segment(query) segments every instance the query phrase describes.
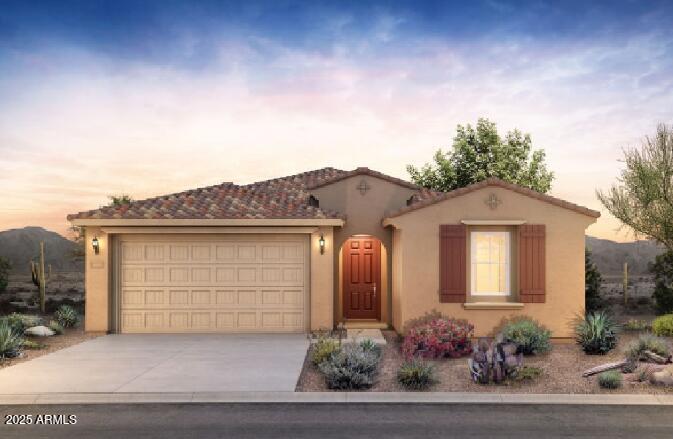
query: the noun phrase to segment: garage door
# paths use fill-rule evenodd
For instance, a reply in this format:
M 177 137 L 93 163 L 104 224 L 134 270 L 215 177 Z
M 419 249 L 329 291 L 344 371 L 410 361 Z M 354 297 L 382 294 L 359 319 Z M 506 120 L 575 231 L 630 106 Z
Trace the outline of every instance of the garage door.
M 200 237 L 176 235 L 169 238 L 156 236 L 122 235 L 119 240 L 119 268 L 120 278 L 119 323 L 121 332 L 128 333 L 224 332 L 301 332 L 305 330 L 306 316 L 308 237 L 300 235 L 211 235 Z

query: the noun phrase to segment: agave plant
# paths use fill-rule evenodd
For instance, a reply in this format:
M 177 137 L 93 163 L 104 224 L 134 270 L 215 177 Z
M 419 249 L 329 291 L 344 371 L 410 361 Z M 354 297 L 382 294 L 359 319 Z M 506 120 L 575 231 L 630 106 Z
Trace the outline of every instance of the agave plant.
M 604 354 L 616 347 L 618 339 L 619 325 L 615 322 L 609 314 L 604 311 L 596 311 L 588 314 L 583 318 L 579 318 L 575 328 L 576 340 L 587 354 Z
M 78 321 L 78 316 L 77 312 L 73 307 L 66 305 L 61 305 L 54 314 L 54 317 L 61 326 L 65 328 L 72 327 L 76 325 Z
M 0 359 L 5 358 L 12 358 L 18 356 L 22 350 L 23 342 L 23 338 L 21 333 L 16 331 L 7 321 L 0 321 Z

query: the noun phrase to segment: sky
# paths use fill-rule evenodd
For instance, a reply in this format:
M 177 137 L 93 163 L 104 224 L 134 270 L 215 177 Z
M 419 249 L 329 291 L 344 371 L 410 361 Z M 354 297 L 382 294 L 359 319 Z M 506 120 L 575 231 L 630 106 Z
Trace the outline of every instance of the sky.
M 555 172 L 552 195 L 601 211 L 603 216 L 586 233 L 623 242 L 634 239 L 598 202 L 594 191 L 609 188 L 619 176 L 623 148 L 635 147 L 661 123 L 673 124 L 673 3 L 653 1 L 565 2 L 483 0 L 470 2 L 258 1 L 4 1 L 0 10 L 0 230 L 35 225 L 66 234 L 68 214 L 105 205 L 108 195 L 126 193 L 138 199 L 229 181 L 246 183 L 329 166 L 348 170 L 362 166 L 407 179 L 406 165 L 428 163 L 436 150 L 450 148 L 457 124 L 474 124 L 482 116 L 496 122 L 502 135 L 515 128 L 532 135 L 534 147 L 546 150 L 548 167 Z

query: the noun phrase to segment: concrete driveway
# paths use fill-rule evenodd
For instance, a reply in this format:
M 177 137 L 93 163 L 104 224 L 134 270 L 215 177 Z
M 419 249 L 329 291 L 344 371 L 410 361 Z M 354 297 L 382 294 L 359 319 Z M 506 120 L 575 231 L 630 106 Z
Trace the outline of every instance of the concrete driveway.
M 63 392 L 201 392 L 242 391 L 294 391 L 309 343 L 305 335 L 193 335 L 189 334 L 171 335 L 107 335 L 22 363 L 0 370 L 0 394 L 19 394 Z

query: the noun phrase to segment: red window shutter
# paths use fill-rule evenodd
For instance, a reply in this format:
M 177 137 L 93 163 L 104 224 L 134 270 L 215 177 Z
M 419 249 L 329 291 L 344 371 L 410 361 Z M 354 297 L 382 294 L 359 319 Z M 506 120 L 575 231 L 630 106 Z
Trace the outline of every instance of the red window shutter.
M 545 303 L 545 225 L 519 225 L 518 268 L 519 298 L 522 303 Z
M 440 265 L 439 269 L 440 279 L 440 302 L 445 303 L 464 303 L 466 300 L 466 283 L 467 273 L 466 248 L 467 226 L 462 224 L 456 225 L 440 225 Z

